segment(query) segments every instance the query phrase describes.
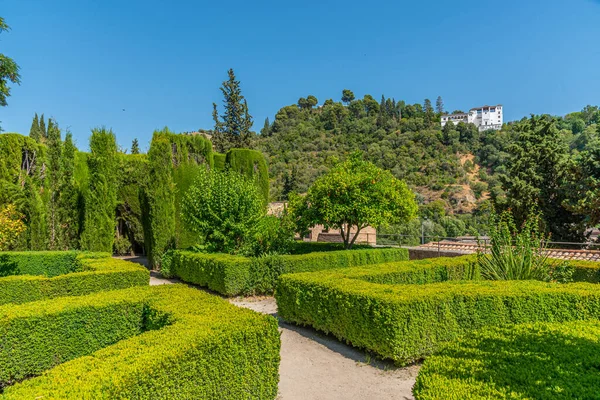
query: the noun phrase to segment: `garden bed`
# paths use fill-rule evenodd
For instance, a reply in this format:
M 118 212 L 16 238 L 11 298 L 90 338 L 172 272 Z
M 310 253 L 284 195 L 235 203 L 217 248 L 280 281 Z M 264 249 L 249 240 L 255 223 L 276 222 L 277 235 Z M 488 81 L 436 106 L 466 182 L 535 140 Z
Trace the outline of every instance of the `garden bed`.
M 0 384 L 5 386 L 1 399 L 47 398 L 62 399 L 166 398 L 231 399 L 255 398 L 274 399 L 277 394 L 280 343 L 277 322 L 274 318 L 238 308 L 217 297 L 180 285 L 167 285 L 158 287 L 140 287 L 76 297 L 67 297 L 19 305 L 0 306 Z
M 165 276 L 174 276 L 184 281 L 206 287 L 227 296 L 272 293 L 278 278 L 281 274 L 324 270 L 329 269 L 350 267 L 394 261 L 408 260 L 408 250 L 395 248 L 372 248 L 355 250 L 323 251 L 292 255 L 277 255 L 252 258 L 222 254 L 197 253 L 188 251 L 174 251 L 171 255 L 169 265 L 163 264 L 163 272 Z
M 479 272 L 473 256 L 455 258 L 443 258 L 395 263 L 317 272 L 281 275 L 275 295 L 280 316 L 287 321 L 310 326 L 333 335 L 355 346 L 371 350 L 383 358 L 389 358 L 400 364 L 413 362 L 431 354 L 442 344 L 479 327 L 538 321 L 564 321 L 600 318 L 600 286 L 588 283 L 557 284 L 534 281 L 484 281 L 479 279 Z
M 83 253 L 72 251 L 63 252 L 8 252 L 0 253 L 0 304 L 13 303 L 23 303 L 57 297 L 83 295 L 96 292 L 148 285 L 149 281 L 149 272 L 144 268 L 136 264 L 121 260 L 111 258 L 109 253 Z

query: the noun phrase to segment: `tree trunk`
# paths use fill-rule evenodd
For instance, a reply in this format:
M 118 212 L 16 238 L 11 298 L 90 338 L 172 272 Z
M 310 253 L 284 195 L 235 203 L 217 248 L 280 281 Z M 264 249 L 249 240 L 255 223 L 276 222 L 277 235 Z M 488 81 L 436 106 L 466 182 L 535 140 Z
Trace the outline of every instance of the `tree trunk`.
M 352 240 L 349 245 L 348 249 L 350 249 L 354 244 L 360 232 L 363 228 L 364 227 L 359 227 L 357 224 L 357 230 Z

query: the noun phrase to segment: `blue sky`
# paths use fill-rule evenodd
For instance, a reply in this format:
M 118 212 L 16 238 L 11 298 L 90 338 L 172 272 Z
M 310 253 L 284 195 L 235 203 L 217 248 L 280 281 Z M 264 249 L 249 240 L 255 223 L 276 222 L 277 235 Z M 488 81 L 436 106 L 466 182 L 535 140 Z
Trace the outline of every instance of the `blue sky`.
M 272 119 L 278 109 L 312 93 L 322 102 L 329 97 L 338 100 L 344 87 L 353 90 L 358 97 L 368 93 L 379 99 L 382 94 L 412 103 L 442 96 L 448 109 L 466 109 L 486 103 L 503 103 L 507 119 L 517 119 L 532 113 L 563 114 L 580 109 L 587 104 L 600 104 L 600 0 L 410 1 L 359 2 L 354 0 L 311 2 L 254 1 L 158 1 L 1 0 L 0 13 L 13 30 L 0 36 L 0 52 L 12 57 L 21 65 L 22 85 L 14 88 L 8 107 L 0 109 L 3 130 L 28 133 L 34 111 L 56 118 L 63 129 L 69 126 L 80 148 L 86 149 L 90 128 L 102 125 L 113 128 L 121 145 L 128 147 L 135 136 L 147 147 L 154 129 L 166 126 L 177 132 L 212 127 L 211 103 L 221 101 L 219 87 L 230 67 L 235 69 L 255 121 L 255 130 L 261 129 L 265 117 Z

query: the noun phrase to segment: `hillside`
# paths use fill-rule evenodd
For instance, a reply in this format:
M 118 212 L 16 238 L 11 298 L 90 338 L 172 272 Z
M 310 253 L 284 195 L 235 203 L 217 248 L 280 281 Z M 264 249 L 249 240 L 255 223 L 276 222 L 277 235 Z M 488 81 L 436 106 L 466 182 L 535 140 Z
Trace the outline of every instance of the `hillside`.
M 260 135 L 255 136 L 254 146 L 268 156 L 270 164 L 271 192 L 273 200 L 285 200 L 290 191 L 305 192 L 311 183 L 334 163 L 357 150 L 363 152 L 366 159 L 391 172 L 398 178 L 405 180 L 417 194 L 422 217 L 428 217 L 430 207 L 436 210 L 432 219 L 440 226 L 430 229 L 441 234 L 457 234 L 476 233 L 484 228 L 489 208 L 489 199 L 501 199 L 504 193 L 501 178 L 505 174 L 511 146 L 520 135 L 521 125 L 528 123 L 526 119 L 520 122 L 505 124 L 501 130 L 480 133 L 474 125 L 461 122 L 456 126 L 449 124 L 442 130 L 440 123 L 440 112 L 436 112 L 428 99 L 422 104 L 411 104 L 384 97 L 378 103 L 370 94 L 361 99 L 344 98 L 344 103 L 326 99 L 322 106 L 315 107 L 316 101 L 310 102 L 301 97 L 297 105 L 285 106 L 278 111 L 273 122 L 266 121 Z M 597 136 L 595 123 L 600 122 L 600 112 L 597 107 L 587 106 L 584 110 L 561 117 L 541 116 L 554 122 L 567 149 L 572 155 L 583 150 L 591 137 Z M 442 220 L 460 221 L 458 229 L 442 229 Z

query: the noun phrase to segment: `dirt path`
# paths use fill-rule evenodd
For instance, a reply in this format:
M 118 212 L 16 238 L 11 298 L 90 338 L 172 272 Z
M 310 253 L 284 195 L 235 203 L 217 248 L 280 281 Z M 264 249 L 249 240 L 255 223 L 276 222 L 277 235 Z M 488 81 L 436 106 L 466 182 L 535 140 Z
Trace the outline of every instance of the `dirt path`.
M 322 334 L 311 328 L 300 327 L 280 320 L 281 344 L 280 380 L 278 399 L 285 400 L 379 400 L 396 399 L 400 400 L 413 399 L 412 388 L 419 369 L 418 365 L 401 368 L 395 368 L 392 363 L 378 361 L 365 352 L 344 344 L 331 336 Z M 277 317 L 277 306 L 273 297 L 230 298 L 229 300 L 233 304 Z M 150 285 L 170 284 L 178 281 L 164 279 L 152 271 Z

